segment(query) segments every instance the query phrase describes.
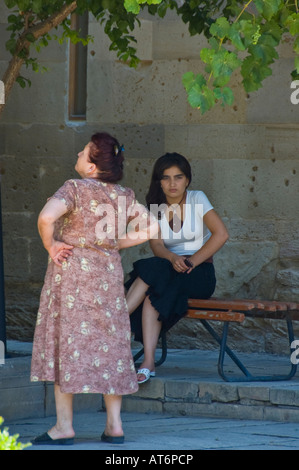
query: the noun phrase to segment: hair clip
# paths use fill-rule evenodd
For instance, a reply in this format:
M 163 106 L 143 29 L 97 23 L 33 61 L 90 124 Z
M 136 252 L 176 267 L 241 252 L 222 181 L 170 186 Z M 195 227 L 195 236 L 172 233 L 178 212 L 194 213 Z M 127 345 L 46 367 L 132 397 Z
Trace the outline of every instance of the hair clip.
M 117 157 L 119 153 L 125 150 L 123 145 L 120 146 L 116 145 L 114 147 L 114 152 L 116 157 Z

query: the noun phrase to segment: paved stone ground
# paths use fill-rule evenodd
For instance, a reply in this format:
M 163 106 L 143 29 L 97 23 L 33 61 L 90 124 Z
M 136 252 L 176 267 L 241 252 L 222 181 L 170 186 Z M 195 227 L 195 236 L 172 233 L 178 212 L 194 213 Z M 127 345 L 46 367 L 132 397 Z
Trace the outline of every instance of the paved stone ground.
M 60 450 L 102 450 L 104 457 L 124 451 L 129 455 L 145 455 L 140 451 L 160 451 L 161 455 L 172 453 L 186 455 L 191 453 L 196 458 L 200 458 L 192 451 L 205 450 L 299 450 L 299 371 L 290 381 L 255 383 L 226 383 L 217 375 L 217 353 L 212 351 L 203 351 L 171 350 L 165 363 L 157 369 L 157 377 L 141 387 L 139 392 L 133 397 L 125 397 L 122 416 L 126 438 L 125 443 L 119 446 L 100 443 L 100 437 L 105 426 L 106 415 L 102 408 L 101 398 L 87 395 L 75 397 L 79 399 L 74 421 L 76 433 L 75 445 L 71 447 L 59 447 Z M 48 430 L 55 422 L 55 410 L 52 395 L 51 385 L 30 385 L 28 376 L 30 357 L 11 359 L 0 370 L 0 412 L 4 417 L 11 434 L 18 433 L 22 442 L 27 442 Z M 270 355 L 250 354 L 243 357 L 258 373 L 283 370 L 289 365 L 285 358 Z M 32 447 L 27 450 L 56 450 L 58 446 L 46 447 Z M 24 404 L 28 405 L 27 414 L 22 416 Z
M 133 413 L 123 412 L 122 417 L 126 439 L 124 445 L 115 445 L 100 443 L 100 436 L 104 428 L 106 416 L 104 412 L 98 413 L 79 413 L 75 415 L 74 423 L 76 432 L 75 446 L 58 447 L 54 446 L 32 446 L 27 450 L 95 450 L 119 452 L 120 451 L 135 451 L 132 455 L 142 455 L 141 450 L 160 451 L 165 454 L 170 451 L 175 454 L 182 454 L 187 455 L 188 451 L 201 450 L 299 450 L 299 423 L 283 423 L 259 421 L 248 421 L 225 419 L 193 417 L 189 416 L 180 417 L 176 416 L 156 414 Z M 26 442 L 49 429 L 55 422 L 55 417 L 21 420 L 16 422 L 6 423 L 11 433 L 19 433 L 21 442 Z M 125 453 L 130 456 L 130 452 Z

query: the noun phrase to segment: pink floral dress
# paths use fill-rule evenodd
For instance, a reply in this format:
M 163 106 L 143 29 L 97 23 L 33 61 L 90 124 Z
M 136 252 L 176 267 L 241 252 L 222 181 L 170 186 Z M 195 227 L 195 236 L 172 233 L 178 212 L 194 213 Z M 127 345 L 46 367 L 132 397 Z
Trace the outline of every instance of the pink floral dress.
M 55 238 L 74 246 L 73 253 L 60 267 L 49 261 L 41 296 L 34 338 L 31 372 L 31 381 L 52 381 L 59 385 L 63 393 L 97 393 L 121 395 L 137 392 L 138 387 L 136 374 L 131 351 L 131 334 L 129 316 L 125 298 L 123 272 L 120 255 L 117 248 L 117 238 L 126 231 L 127 224 L 136 218 L 142 221 L 148 214 L 146 208 L 137 202 L 132 190 L 118 185 L 108 184 L 92 179 L 69 180 L 52 196 L 65 202 L 69 212 L 56 223 Z

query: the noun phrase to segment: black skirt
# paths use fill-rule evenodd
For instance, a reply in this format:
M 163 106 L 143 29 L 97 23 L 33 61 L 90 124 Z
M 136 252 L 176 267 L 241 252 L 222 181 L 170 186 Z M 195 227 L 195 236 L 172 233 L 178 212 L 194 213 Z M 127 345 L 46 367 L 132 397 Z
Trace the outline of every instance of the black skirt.
M 213 263 L 207 262 L 203 263 L 192 270 L 189 274 L 176 272 L 169 261 L 165 259 L 157 257 L 146 258 L 133 263 L 133 270 L 130 274 L 130 278 L 125 285 L 127 291 L 138 276 L 149 286 L 147 293 L 153 307 L 158 311 L 159 315 L 158 320 L 162 322 L 162 329 L 167 331 L 184 316 L 186 315 L 188 308 L 188 298 L 194 298 L 203 299 L 211 297 L 215 289 L 216 284 L 215 271 Z M 135 340 L 142 342 L 142 305 L 134 311 L 130 317 L 132 331 L 135 335 Z

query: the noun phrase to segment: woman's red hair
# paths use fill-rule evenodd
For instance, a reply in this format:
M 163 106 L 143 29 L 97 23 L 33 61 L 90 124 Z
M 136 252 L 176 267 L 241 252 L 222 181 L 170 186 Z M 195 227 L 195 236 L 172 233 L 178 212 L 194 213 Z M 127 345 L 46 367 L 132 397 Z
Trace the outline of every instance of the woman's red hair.
M 123 176 L 123 163 L 124 159 L 123 154 L 123 148 L 116 139 L 107 133 L 97 133 L 92 136 L 91 141 L 93 145 L 90 146 L 90 153 L 89 158 L 91 162 L 95 164 L 100 172 L 99 179 L 104 182 L 111 183 L 115 183 L 121 180 Z

